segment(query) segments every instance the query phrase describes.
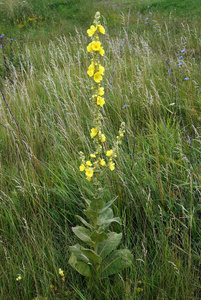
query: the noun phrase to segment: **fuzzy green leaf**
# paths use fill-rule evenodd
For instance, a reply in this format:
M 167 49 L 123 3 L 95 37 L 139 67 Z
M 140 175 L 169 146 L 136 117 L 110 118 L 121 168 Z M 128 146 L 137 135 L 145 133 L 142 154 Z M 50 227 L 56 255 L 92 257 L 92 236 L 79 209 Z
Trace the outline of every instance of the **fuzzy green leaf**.
M 81 247 L 80 249 L 81 251 L 89 260 L 94 266 L 101 263 L 102 259 L 99 255 L 96 254 L 93 250 L 84 248 L 85 247 Z
M 98 213 L 94 210 L 89 207 L 87 210 L 84 210 L 84 214 L 90 219 L 94 222 L 97 218 L 98 217 Z
M 105 201 L 101 198 L 96 198 L 98 199 L 93 199 L 90 204 L 90 208 L 96 211 L 99 210 L 103 209 L 104 205 L 105 205 Z
M 109 256 L 102 261 L 100 269 L 101 275 L 102 278 L 107 277 L 111 275 L 115 274 L 119 272 L 125 268 L 130 267 L 128 266 L 132 265 L 133 260 L 133 256 L 129 250 L 127 249 L 124 249 L 120 250 L 116 250 L 112 252 Z
M 113 218 L 113 212 L 111 208 L 109 208 L 103 212 L 99 217 L 98 220 L 98 224 L 99 226 L 103 226 L 108 227 L 112 222 L 116 222 L 120 224 L 121 226 L 121 219 L 118 217 Z
M 77 227 L 73 227 L 72 229 L 75 235 L 81 240 L 88 244 L 88 245 L 93 247 L 94 243 L 91 239 L 90 236 L 91 234 L 90 230 L 89 230 L 84 227 L 80 226 L 75 226 Z
M 80 216 L 78 215 L 75 216 L 87 227 L 91 229 L 93 228 L 91 224 L 90 224 Z
M 82 275 L 87 277 L 91 277 L 92 274 L 91 267 L 90 265 L 84 262 L 78 260 L 77 255 L 74 253 L 72 253 L 69 260 L 69 264 L 78 272 Z
M 107 239 L 108 239 L 108 235 L 105 233 L 104 232 L 100 233 L 95 230 L 91 235 L 91 238 L 93 242 L 97 244 L 98 243 L 100 243 Z
M 103 259 L 113 251 L 117 248 L 121 241 L 122 237 L 122 233 L 116 234 L 118 233 L 112 232 L 111 232 L 106 235 L 108 235 L 108 239 L 98 244 L 97 252 L 99 256 L 101 256 Z
M 114 199 L 108 202 L 104 205 L 103 209 L 99 210 L 99 213 L 102 213 L 110 207 L 114 202 L 117 198 L 116 196 Z
M 81 246 L 79 244 L 75 244 L 77 245 L 71 246 L 69 248 L 70 252 L 75 254 L 78 260 L 83 262 L 87 264 L 89 264 L 90 263 L 88 258 L 83 254 L 81 250 Z

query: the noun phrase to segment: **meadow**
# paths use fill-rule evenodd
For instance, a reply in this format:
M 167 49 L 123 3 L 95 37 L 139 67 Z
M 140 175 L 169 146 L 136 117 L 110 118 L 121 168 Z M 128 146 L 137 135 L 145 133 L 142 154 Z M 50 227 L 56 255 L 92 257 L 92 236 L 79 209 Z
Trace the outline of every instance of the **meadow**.
M 1 0 L 0 7 L 0 217 L 0 299 L 12 300 L 53 299 L 114 299 L 118 300 L 147 299 L 201 299 L 200 271 L 201 267 L 201 87 L 201 6 L 198 0 L 189 1 L 173 0 L 109 0 L 102 1 L 94 0 L 32 0 L 28 1 Z M 94 295 L 86 279 L 76 272 L 68 263 L 70 255 L 68 248 L 78 242 L 71 229 L 79 223 L 76 214 L 82 216 L 86 198 L 90 198 L 92 187 L 80 171 L 79 151 L 90 154 L 93 147 L 90 134 L 92 124 L 91 81 L 87 74 L 90 58 L 87 48 L 89 41 L 87 30 L 92 23 L 96 11 L 100 11 L 106 34 L 101 38 L 106 52 L 101 64 L 105 67 L 104 85 L 105 95 L 103 127 L 109 142 L 105 145 L 108 150 L 118 133 L 120 123 L 125 122 L 126 127 L 125 136 L 119 149 L 115 172 L 108 172 L 103 181 L 109 192 L 105 196 L 106 202 L 118 196 L 112 210 L 122 221 L 122 226 L 114 223 L 110 228 L 123 233 L 121 248 L 128 248 L 134 256 L 133 266 L 102 280 Z M 63 277 L 59 271 L 60 267 L 65 272 Z

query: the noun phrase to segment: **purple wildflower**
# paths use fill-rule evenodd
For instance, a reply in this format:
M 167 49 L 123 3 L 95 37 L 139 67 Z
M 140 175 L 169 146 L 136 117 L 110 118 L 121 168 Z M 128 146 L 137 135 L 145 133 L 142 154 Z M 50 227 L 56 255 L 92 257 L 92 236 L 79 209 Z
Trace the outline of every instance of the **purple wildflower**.
M 185 78 L 185 80 L 189 80 L 189 78 Z
M 121 108 L 125 108 L 129 105 L 124 104 L 126 105 L 122 105 L 124 106 Z
M 178 58 L 181 59 L 182 59 L 183 56 L 182 55 Z
M 168 68 L 168 73 L 172 72 L 171 71 L 171 67 L 169 70 Z
M 185 52 L 185 49 L 184 49 L 180 52 L 183 53 Z
M 182 62 L 181 62 L 177 65 L 181 66 L 182 64 Z

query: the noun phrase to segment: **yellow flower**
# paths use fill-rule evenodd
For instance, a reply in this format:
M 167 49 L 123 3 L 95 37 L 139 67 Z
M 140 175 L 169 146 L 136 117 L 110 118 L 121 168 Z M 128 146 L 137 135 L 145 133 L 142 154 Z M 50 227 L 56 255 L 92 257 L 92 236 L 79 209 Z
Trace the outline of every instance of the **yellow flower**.
M 101 106 L 99 107 L 104 107 L 102 106 L 106 103 L 105 102 L 104 98 L 103 98 L 99 96 L 97 98 L 97 105 Z
M 106 153 L 106 157 L 107 156 L 109 157 L 112 156 L 113 152 L 112 148 L 110 151 L 109 149 Z
M 104 134 L 102 134 L 101 137 L 101 142 L 105 142 L 106 140 L 106 138 Z
M 89 161 L 87 161 L 86 164 L 88 166 L 92 166 L 92 163 Z
M 22 278 L 20 275 L 16 278 L 16 281 L 20 281 Z
M 86 176 L 90 178 L 93 177 L 93 169 L 91 168 L 87 168 L 86 171 Z
M 81 164 L 79 168 L 80 168 L 80 171 L 84 171 L 85 169 L 85 168 L 84 164 Z
M 90 133 L 92 139 L 94 137 L 97 135 L 98 131 L 97 129 L 93 128 L 91 130 L 91 135 Z
M 94 154 L 90 154 L 91 159 L 92 158 L 96 158 L 96 155 Z
M 94 75 L 94 80 L 97 84 L 98 83 L 102 80 L 102 77 L 100 73 L 98 72 L 97 71 Z
M 115 163 L 114 162 L 110 162 L 109 165 L 110 170 L 113 171 L 115 168 Z
M 87 177 L 87 180 L 90 181 L 91 181 L 91 177 Z
M 100 51 L 99 50 L 101 46 L 101 42 L 99 41 L 94 41 L 90 44 L 92 44 L 92 50 L 96 51 Z
M 60 276 L 64 277 L 62 276 L 64 276 L 64 271 L 60 268 L 59 267 L 59 272 Z
M 120 135 L 120 137 L 123 137 L 124 136 L 122 132 Z
M 104 51 L 103 47 L 100 47 L 99 52 L 101 56 L 104 56 L 105 51 Z
M 96 28 L 93 24 L 90 28 L 90 29 L 87 30 L 87 32 L 89 37 L 93 36 L 97 29 L 97 26 Z M 100 29 L 99 30 L 100 32 Z
M 91 77 L 95 74 L 94 73 L 95 68 L 93 62 L 88 68 L 87 74 Z
M 87 51 L 89 52 L 93 51 L 92 47 L 92 43 L 90 43 L 87 47 Z
M 104 95 L 104 88 L 102 87 L 100 87 L 98 91 L 98 93 L 100 96 Z
M 24 25 L 20 24 L 18 26 L 19 30 L 20 29 L 24 27 Z
M 101 166 L 105 166 L 106 163 L 104 159 L 101 159 L 100 164 Z
M 99 64 L 99 73 L 102 75 L 104 75 L 104 72 L 105 68 Z
M 100 33 L 105 34 L 105 30 L 103 26 L 101 25 L 96 26 L 98 27 Z

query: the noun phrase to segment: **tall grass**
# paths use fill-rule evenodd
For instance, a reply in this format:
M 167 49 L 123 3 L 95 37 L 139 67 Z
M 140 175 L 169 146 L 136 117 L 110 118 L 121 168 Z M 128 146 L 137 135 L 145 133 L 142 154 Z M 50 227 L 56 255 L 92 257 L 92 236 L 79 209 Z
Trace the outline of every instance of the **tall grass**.
M 125 34 L 125 38 L 105 36 L 105 86 L 107 101 L 105 109 L 104 128 L 111 140 L 116 138 L 120 121 L 126 121 L 126 138 L 118 156 L 119 162 L 117 175 L 109 174 L 104 182 L 110 187 L 109 200 L 114 195 L 118 196 L 115 215 L 122 217 L 124 237 L 123 244 L 132 250 L 135 259 L 133 267 L 123 273 L 104 281 L 100 291 L 100 299 L 200 299 L 199 275 L 200 261 L 200 204 L 201 190 L 200 107 L 200 63 L 198 55 L 201 45 L 199 32 L 195 25 L 181 23 L 177 33 L 172 19 L 163 22 L 153 21 L 146 29 L 139 19 L 138 29 Z M 49 299 L 91 299 L 85 281 L 66 264 L 69 258 L 68 246 L 77 243 L 71 232 L 71 227 L 78 223 L 75 214 L 81 214 L 84 204 L 83 198 L 90 197 L 90 182 L 86 189 L 86 183 L 79 171 L 78 151 L 90 152 L 91 142 L 89 131 L 91 127 L 90 82 L 86 73 L 89 60 L 86 50 L 88 36 L 80 29 L 76 29 L 76 36 L 60 36 L 46 47 L 41 44 L 25 44 L 20 52 L 16 51 L 16 65 L 9 61 L 9 75 L 3 83 L 5 98 L 19 125 L 23 140 L 26 144 L 37 171 L 33 167 L 16 125 L 2 97 L 0 98 L 1 136 L 0 151 L 1 175 L 0 214 L 1 245 L 0 252 L 1 296 L 6 299 L 32 299 L 36 296 Z M 62 281 L 58 272 L 59 267 L 64 270 L 66 282 Z M 16 281 L 18 274 L 22 275 L 22 280 Z M 178 60 L 184 48 L 183 58 Z M 182 66 L 177 66 L 182 59 Z

